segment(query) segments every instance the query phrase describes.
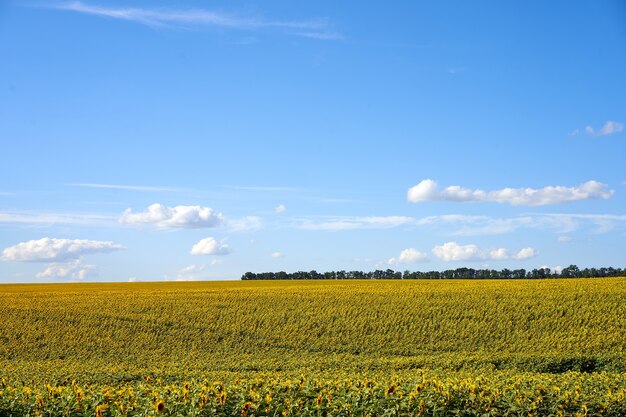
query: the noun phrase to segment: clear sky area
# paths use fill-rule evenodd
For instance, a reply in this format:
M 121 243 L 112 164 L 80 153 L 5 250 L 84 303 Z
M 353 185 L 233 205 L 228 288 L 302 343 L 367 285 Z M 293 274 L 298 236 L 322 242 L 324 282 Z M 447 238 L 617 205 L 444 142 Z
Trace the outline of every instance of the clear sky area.
M 0 282 L 131 281 L 238 279 L 245 271 L 440 270 L 462 267 L 499 269 L 626 266 L 626 3 L 622 1 L 507 1 L 293 2 L 85 0 L 67 1 L 1 1 L 0 6 Z

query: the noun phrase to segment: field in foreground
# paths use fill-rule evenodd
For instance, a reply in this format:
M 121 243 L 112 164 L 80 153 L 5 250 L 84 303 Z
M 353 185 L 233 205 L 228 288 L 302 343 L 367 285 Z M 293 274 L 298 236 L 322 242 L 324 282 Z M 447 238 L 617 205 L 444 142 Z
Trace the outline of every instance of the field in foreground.
M 86 284 L 64 285 L 3 285 L 0 292 L 0 415 L 255 415 L 626 415 L 626 279 L 605 279 L 490 281 L 337 281 Z

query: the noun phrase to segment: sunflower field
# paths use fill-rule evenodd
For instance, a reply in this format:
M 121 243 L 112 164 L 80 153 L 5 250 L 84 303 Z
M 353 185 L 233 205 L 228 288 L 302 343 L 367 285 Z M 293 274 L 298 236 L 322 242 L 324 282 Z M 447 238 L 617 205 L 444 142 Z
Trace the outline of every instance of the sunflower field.
M 626 416 L 626 278 L 548 280 L 336 281 L 258 281 L 171 283 L 42 284 L 0 286 L 0 416 L 389 416 L 421 415 L 430 416 Z

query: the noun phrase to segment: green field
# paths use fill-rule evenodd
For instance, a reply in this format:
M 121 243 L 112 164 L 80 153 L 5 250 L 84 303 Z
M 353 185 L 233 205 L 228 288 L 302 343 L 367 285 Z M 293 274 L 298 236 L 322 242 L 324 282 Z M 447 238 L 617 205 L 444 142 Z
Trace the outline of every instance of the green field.
M 153 283 L 33 285 L 4 285 L 0 287 L 0 416 L 23 415 L 362 415 L 626 415 L 626 282 L 625 278 L 568 280 L 324 281 Z

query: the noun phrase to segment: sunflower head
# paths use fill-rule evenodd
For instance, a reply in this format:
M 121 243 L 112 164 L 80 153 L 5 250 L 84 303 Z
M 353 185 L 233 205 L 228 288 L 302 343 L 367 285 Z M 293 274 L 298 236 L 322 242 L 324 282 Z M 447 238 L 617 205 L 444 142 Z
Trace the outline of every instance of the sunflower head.
M 160 400 L 155 403 L 155 411 L 156 409 L 157 413 L 161 413 L 164 412 L 165 408 L 165 402 L 162 400 Z

